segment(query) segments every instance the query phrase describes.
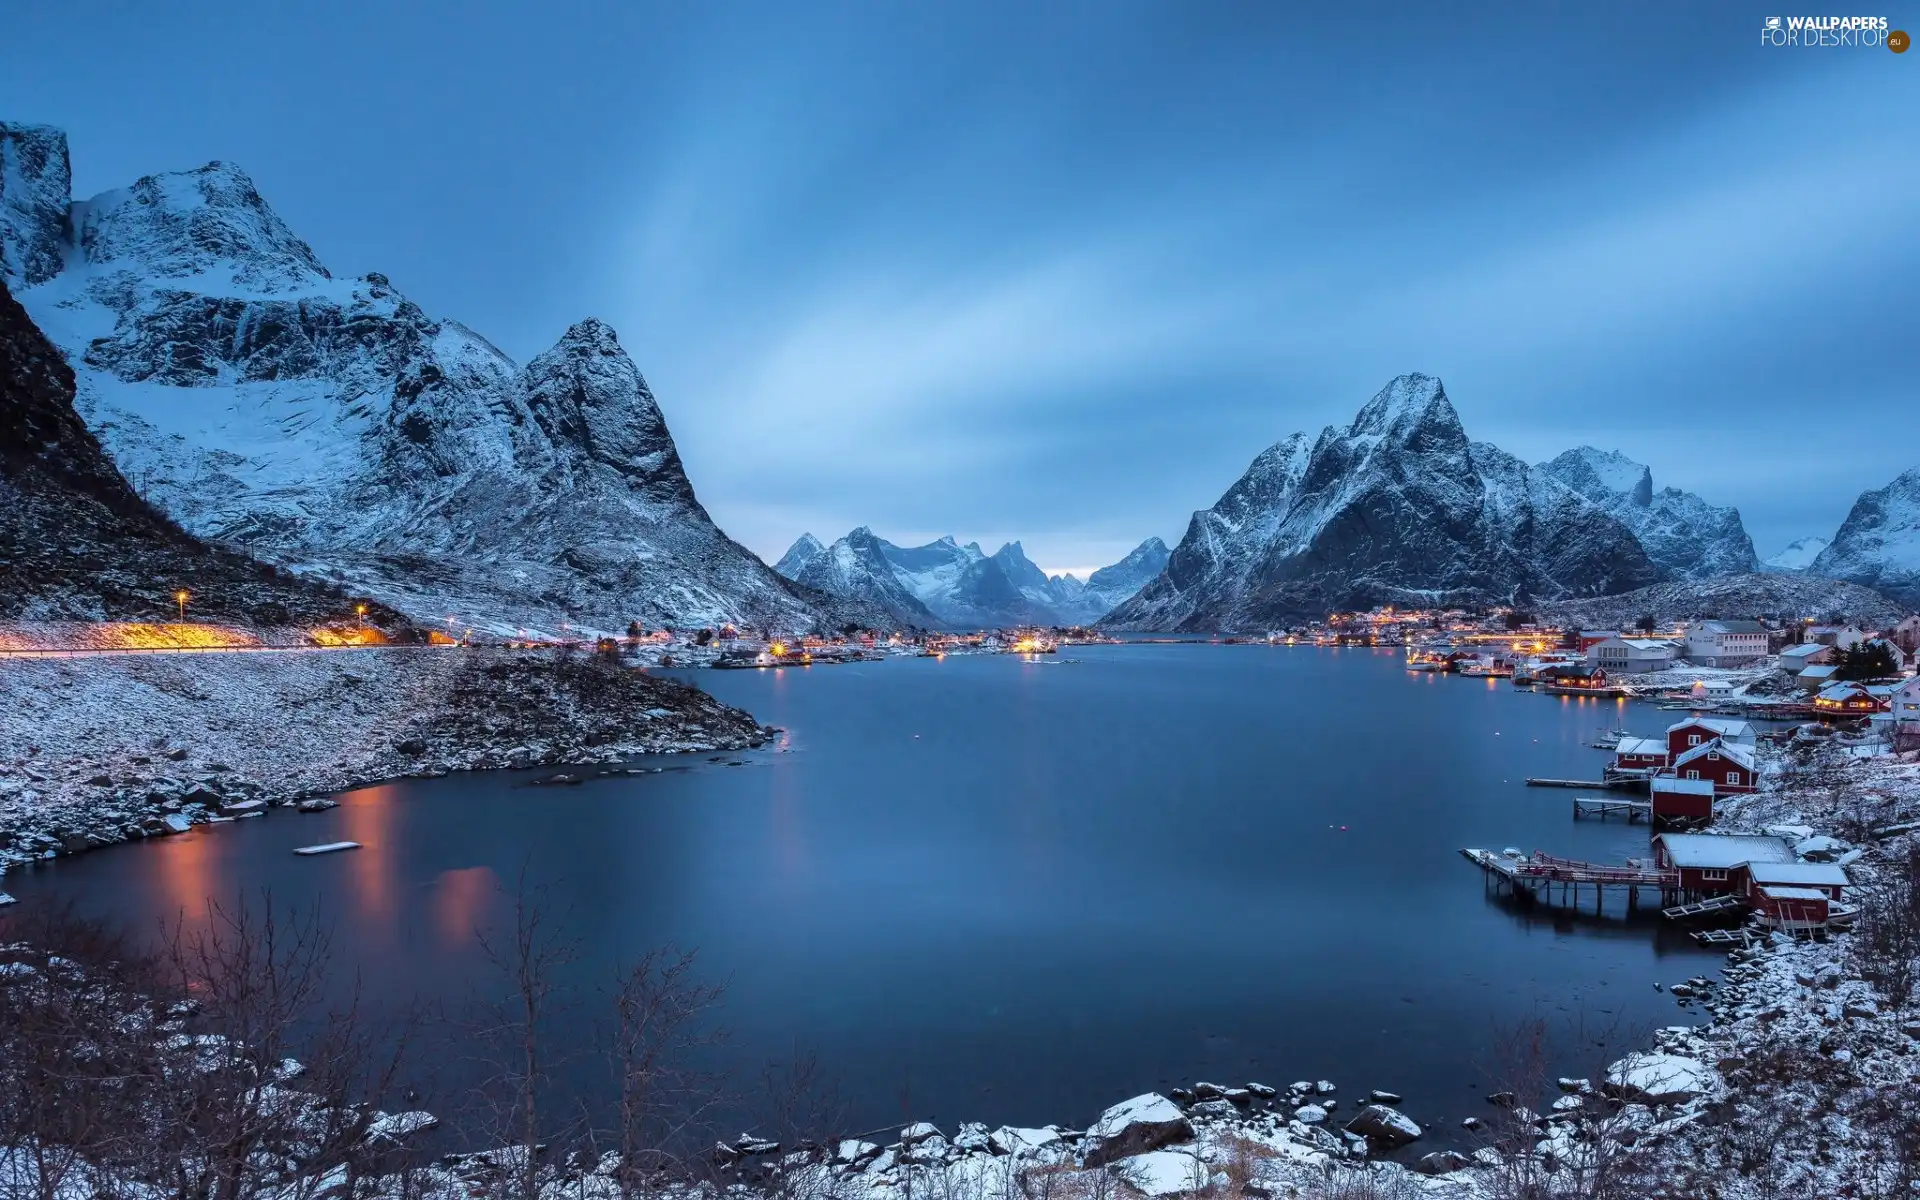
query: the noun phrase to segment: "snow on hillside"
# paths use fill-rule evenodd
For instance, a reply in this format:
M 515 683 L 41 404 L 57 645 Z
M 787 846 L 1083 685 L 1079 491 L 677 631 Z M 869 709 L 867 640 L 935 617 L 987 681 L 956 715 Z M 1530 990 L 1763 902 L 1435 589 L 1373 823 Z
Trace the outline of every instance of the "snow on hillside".
M 1264 451 L 1213 508 L 1196 513 L 1162 573 L 1102 621 L 1115 628 L 1151 630 L 1255 630 L 1337 609 L 1407 601 L 1507 599 L 1605 593 L 1648 583 L 1657 571 L 1624 523 L 1554 478 L 1485 443 L 1470 443 L 1439 380 L 1413 373 L 1393 380 L 1364 406 L 1345 430 L 1327 426 L 1315 440 L 1298 433 Z
M 1628 525 L 1665 578 L 1702 578 L 1715 575 L 1752 573 L 1760 568 L 1737 508 L 1712 506 L 1696 495 L 1669 486 L 1655 491 L 1650 469 L 1620 454 L 1580 446 L 1538 467 Z
M 652 392 L 608 326 L 584 320 L 524 368 L 464 326 L 428 315 L 379 275 L 336 280 L 268 205 L 245 173 L 228 163 L 154 176 L 67 207 L 66 139 L 55 130 L 0 126 L 0 241 L 21 303 L 76 367 L 79 409 L 137 490 L 196 535 L 249 548 L 438 621 L 451 614 L 478 628 L 718 624 L 801 627 L 870 619 L 874 613 L 792 586 L 716 528 L 693 492 Z
M 1705 617 L 1734 619 L 1768 616 L 1784 619 L 1841 615 L 1873 628 L 1897 623 L 1908 607 L 1870 588 L 1813 574 L 1754 573 L 1697 580 L 1675 580 L 1616 595 L 1544 603 L 1535 607 L 1542 620 L 1594 629 L 1615 629 L 1628 627 L 1647 613 L 1663 623 Z
M 1815 573 L 1850 580 L 1879 590 L 1911 607 L 1920 608 L 1920 466 L 1907 471 L 1882 488 L 1866 491 L 1858 498 L 1829 545 L 1822 549 L 1808 568 Z
M 1821 551 L 1829 544 L 1830 539 L 1816 535 L 1799 538 L 1763 561 L 1763 569 L 1780 572 L 1796 572 L 1808 569 Z

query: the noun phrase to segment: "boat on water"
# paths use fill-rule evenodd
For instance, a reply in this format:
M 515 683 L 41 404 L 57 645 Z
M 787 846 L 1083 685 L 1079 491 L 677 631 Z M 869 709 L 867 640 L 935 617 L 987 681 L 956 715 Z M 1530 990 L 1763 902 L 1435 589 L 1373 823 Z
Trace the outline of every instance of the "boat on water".
M 1509 661 L 1493 657 L 1484 656 L 1461 662 L 1456 666 L 1457 672 L 1465 676 L 1501 678 L 1512 677 L 1515 672 L 1514 664 Z
M 1445 671 L 1448 664 L 1446 659 L 1441 655 L 1429 652 L 1417 651 L 1409 654 L 1405 662 L 1405 668 L 1410 671 Z

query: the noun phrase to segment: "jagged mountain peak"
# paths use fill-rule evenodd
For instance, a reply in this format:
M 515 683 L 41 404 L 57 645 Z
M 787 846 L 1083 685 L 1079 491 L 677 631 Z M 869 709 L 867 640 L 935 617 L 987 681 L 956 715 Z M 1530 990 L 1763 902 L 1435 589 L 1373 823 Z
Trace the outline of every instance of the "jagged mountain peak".
M 1349 437 L 1405 435 L 1429 426 L 1460 428 L 1460 421 L 1439 378 L 1415 372 L 1401 375 L 1392 380 L 1361 408 L 1348 429 Z
M 626 354 L 611 326 L 591 317 L 572 326 L 551 349 L 529 362 L 523 373 L 528 405 L 538 425 L 558 447 L 577 449 L 590 461 L 609 467 L 630 479 L 633 485 L 658 499 L 692 501 L 691 489 L 660 408 L 639 369 Z
M 801 571 L 827 548 L 811 532 L 801 534 L 774 565 L 774 570 L 785 578 L 797 580 Z
M 1589 498 L 1603 503 L 1614 497 L 1623 498 L 1643 509 L 1651 504 L 1654 492 L 1650 468 L 1617 451 L 1603 451 L 1590 446 L 1582 446 L 1563 453 L 1541 467 Z
M 217 160 L 194 170 L 149 174 L 126 188 L 106 191 L 74 207 L 76 233 L 87 262 L 95 267 L 128 269 L 167 280 L 206 275 L 230 276 L 231 283 L 245 289 L 272 291 L 297 289 L 333 278 L 309 246 L 290 229 L 261 195 L 250 176 L 235 164 Z
M 1670 486 L 1655 491 L 1651 469 L 1617 451 L 1605 451 L 1582 445 L 1539 465 L 1539 469 L 1615 516 L 1631 529 L 1665 579 L 1697 579 L 1718 575 L 1751 573 L 1760 567 L 1737 508 L 1713 505 L 1698 496 Z
M 64 265 L 64 249 L 69 237 L 70 167 L 66 134 L 51 126 L 0 122 L 0 274 L 21 287 L 32 287 L 57 275 Z
M 1911 607 L 1920 607 L 1920 466 L 1904 472 L 1885 486 L 1861 493 L 1831 541 L 1813 560 L 1809 569 L 1813 575 L 1838 578 L 1870 586 Z

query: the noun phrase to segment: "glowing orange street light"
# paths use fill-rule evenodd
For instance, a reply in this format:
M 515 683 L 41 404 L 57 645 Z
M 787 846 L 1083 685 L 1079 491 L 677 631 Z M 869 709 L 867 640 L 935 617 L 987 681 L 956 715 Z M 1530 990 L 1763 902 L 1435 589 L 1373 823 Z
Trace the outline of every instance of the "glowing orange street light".
M 363 622 L 369 607 L 364 603 L 356 604 L 356 614 Z
M 180 589 L 175 592 L 174 597 L 178 605 L 180 621 L 184 622 L 185 618 L 185 608 L 191 594 L 185 589 Z

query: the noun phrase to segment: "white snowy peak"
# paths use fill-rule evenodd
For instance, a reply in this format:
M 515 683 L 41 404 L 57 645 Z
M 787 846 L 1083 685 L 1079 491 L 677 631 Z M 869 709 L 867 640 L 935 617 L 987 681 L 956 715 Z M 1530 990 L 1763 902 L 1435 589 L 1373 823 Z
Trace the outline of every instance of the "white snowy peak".
M 1884 487 L 1861 493 L 1829 545 L 1820 551 L 1809 567 L 1812 574 L 1848 580 L 1876 589 L 1912 608 L 1920 608 L 1920 466 L 1903 473 Z
M 11 274 L 36 280 L 18 299 L 76 369 L 76 407 L 141 495 L 198 535 L 230 541 L 439 622 L 453 611 L 478 628 L 621 629 L 629 623 L 801 628 L 885 619 L 789 584 L 715 527 L 696 499 L 656 399 L 611 327 L 583 320 L 524 368 L 464 325 L 425 314 L 379 274 L 336 280 L 238 168 L 226 163 L 152 176 L 77 205 L 48 198 L 68 180 L 64 139 L 56 132 L 0 125 L 0 238 Z
M 1737 508 L 1711 505 L 1697 495 L 1667 486 L 1656 491 L 1650 469 L 1618 452 L 1583 446 L 1566 452 L 1539 467 L 1616 517 L 1631 529 L 1665 579 L 1694 579 L 1755 572 L 1760 566 Z
M 1800 572 L 1808 569 L 1822 550 L 1830 543 L 1830 539 L 1815 534 L 1795 540 L 1763 561 L 1763 569 L 1776 572 Z
M 264 292 L 299 291 L 332 277 L 307 245 L 269 207 L 245 172 L 232 164 L 216 161 L 191 171 L 161 173 L 142 178 L 128 188 L 108 191 L 73 209 L 79 243 L 89 265 L 102 270 L 125 268 L 151 280 L 183 280 L 206 275 L 208 284 Z
M 1121 628 L 1177 630 L 1254 629 L 1332 610 L 1381 603 L 1421 603 L 1439 600 L 1518 600 L 1621 590 L 1651 582 L 1655 569 L 1622 522 L 1549 475 L 1491 446 L 1470 441 L 1439 379 L 1415 372 L 1398 377 L 1372 397 L 1344 430 L 1330 426 L 1313 439 L 1298 433 L 1263 451 L 1213 508 L 1198 512 L 1161 573 L 1102 622 Z
M 800 572 L 827 548 L 812 533 L 803 533 L 790 547 L 774 566 L 775 571 L 789 579 L 797 579 Z

